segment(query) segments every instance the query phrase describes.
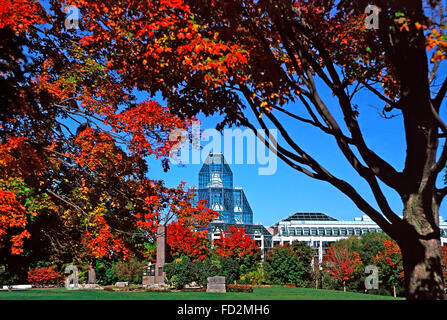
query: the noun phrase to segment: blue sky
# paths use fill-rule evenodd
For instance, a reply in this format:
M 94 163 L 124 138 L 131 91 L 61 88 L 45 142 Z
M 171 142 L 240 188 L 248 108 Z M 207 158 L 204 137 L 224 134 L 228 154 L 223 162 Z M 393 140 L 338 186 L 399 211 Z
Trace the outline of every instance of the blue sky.
M 258 175 L 259 164 L 234 164 L 234 156 L 230 166 L 233 172 L 234 186 L 242 186 L 254 213 L 254 223 L 259 222 L 265 225 L 271 225 L 295 212 L 322 212 L 341 220 L 351 220 L 364 214 L 353 203 L 349 198 L 326 182 L 315 180 L 291 168 L 279 159 L 276 173 L 272 175 Z M 360 114 L 358 119 L 368 146 L 395 167 L 399 171 L 403 169 L 406 145 L 401 115 L 391 119 L 384 119 L 380 114 L 383 104 L 370 94 L 366 93 L 358 96 L 355 102 L 358 104 Z M 338 177 L 347 181 L 376 208 L 378 208 L 367 185 L 350 166 L 336 146 L 333 138 L 308 125 L 285 118 L 281 118 L 296 142 L 307 152 Z M 169 172 L 164 173 L 159 162 L 150 158 L 149 163 L 150 167 L 148 176 L 153 179 L 163 179 L 168 186 L 176 186 L 183 180 L 191 187 L 198 185 L 198 173 L 202 164 L 171 165 Z M 397 193 L 382 184 L 384 192 L 391 206 L 396 213 L 401 215 L 403 207 L 400 198 Z M 331 93 L 321 86 L 321 95 L 338 120 L 342 120 L 337 105 L 333 99 Z M 222 118 L 218 116 L 206 117 L 198 115 L 201 122 L 201 129 L 214 128 Z M 445 204 L 440 208 L 440 215 L 447 218 Z M 289 105 L 289 110 L 301 110 L 302 105 Z M 444 67 L 440 72 L 440 76 L 446 72 Z M 203 147 L 209 142 L 202 142 Z M 443 184 L 440 178 L 438 185 Z M 441 146 L 445 143 L 441 139 Z

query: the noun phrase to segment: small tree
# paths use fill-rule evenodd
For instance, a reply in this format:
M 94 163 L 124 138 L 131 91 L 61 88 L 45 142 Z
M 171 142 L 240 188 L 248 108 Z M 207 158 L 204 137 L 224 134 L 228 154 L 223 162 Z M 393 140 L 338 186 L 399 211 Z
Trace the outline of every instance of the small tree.
M 183 288 L 185 285 L 189 284 L 194 281 L 199 281 L 200 275 L 197 271 L 197 265 L 191 261 L 191 259 L 187 256 L 183 256 L 170 263 L 164 265 L 163 269 L 166 273 L 167 283 L 179 289 Z
M 312 278 L 312 274 L 311 261 L 314 254 L 313 249 L 302 242 L 294 241 L 291 246 L 287 245 L 283 246 L 277 246 L 267 254 L 264 265 L 264 269 L 270 282 L 274 283 L 293 284 L 303 287 L 307 287 L 310 283 Z
M 340 247 L 330 246 L 327 251 L 326 255 L 324 259 L 324 270 L 329 273 L 332 279 L 339 281 L 343 284 L 343 290 L 346 291 L 346 281 L 353 279 L 355 275 L 359 272 L 362 265 L 362 262 L 360 256 L 357 252 L 351 250 L 345 247 Z
M 447 287 L 447 245 L 445 245 L 441 247 L 442 257 L 442 265 L 443 273 L 444 285 L 446 289 Z
M 124 261 L 116 263 L 113 267 L 113 273 L 119 281 L 125 281 L 136 284 L 141 283 L 142 280 L 143 270 L 147 263 L 145 260 L 139 260 L 135 257 L 131 257 L 128 261 Z
M 202 260 L 209 256 L 209 248 L 210 242 L 207 236 L 208 232 L 207 230 L 199 231 L 192 230 L 179 221 L 175 221 L 168 225 L 167 230 L 167 243 L 170 248 L 170 252 L 173 257 L 177 258 L 183 255 L 188 255 L 193 261 L 198 260 Z
M 396 287 L 402 286 L 404 277 L 402 257 L 401 251 L 396 242 L 388 239 L 384 240 L 384 245 L 385 249 L 384 252 L 379 252 L 375 259 L 375 264 L 378 266 L 380 278 L 380 282 L 386 287 L 393 290 L 393 294 L 396 298 Z
M 255 268 L 260 260 L 261 256 L 261 252 L 255 242 L 250 236 L 246 234 L 244 229 L 231 226 L 227 232 L 223 232 L 220 239 L 215 240 L 214 245 L 215 252 L 222 257 L 235 259 L 239 264 L 243 273 L 244 273 Z

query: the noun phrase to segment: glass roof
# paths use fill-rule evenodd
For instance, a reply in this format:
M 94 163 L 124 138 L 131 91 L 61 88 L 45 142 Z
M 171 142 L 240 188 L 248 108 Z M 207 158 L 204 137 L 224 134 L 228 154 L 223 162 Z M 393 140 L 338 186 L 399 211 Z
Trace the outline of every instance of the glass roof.
M 286 218 L 280 221 L 292 221 L 296 220 L 303 221 L 336 221 L 338 220 L 323 213 L 314 212 L 316 213 L 301 212 L 297 212 Z
M 240 228 L 244 228 L 246 234 L 253 235 L 257 235 L 272 236 L 268 230 L 262 225 L 258 224 L 235 224 L 223 223 L 215 221 L 214 221 L 209 224 L 208 228 L 212 230 L 213 233 L 217 230 L 225 230 L 229 229 L 232 225 L 237 227 Z

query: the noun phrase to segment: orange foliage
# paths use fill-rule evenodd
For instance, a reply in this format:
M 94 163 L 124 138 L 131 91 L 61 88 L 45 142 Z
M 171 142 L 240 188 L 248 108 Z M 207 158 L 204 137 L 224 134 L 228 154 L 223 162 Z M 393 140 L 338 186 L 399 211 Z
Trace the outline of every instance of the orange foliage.
M 15 194 L 9 191 L 0 189 L 0 240 L 4 239 L 8 233 L 10 235 L 12 244 L 11 249 L 11 254 L 19 254 L 23 252 L 22 248 L 24 239 L 29 238 L 31 235 L 26 229 L 28 218 L 31 214 L 18 202 Z
M 171 251 L 171 255 L 177 254 L 180 255 L 188 255 L 192 261 L 197 260 L 202 260 L 206 258 L 209 254 L 209 245 L 208 230 L 196 231 L 184 226 L 181 222 L 177 221 L 168 225 L 167 230 L 167 243 L 169 246 Z
M 244 228 L 239 228 L 232 225 L 229 230 L 225 231 L 221 234 L 220 239 L 215 240 L 214 244 L 216 252 L 222 257 L 226 257 L 239 258 L 247 255 L 251 257 L 259 248 L 254 241 L 249 235 L 245 234 Z
M 326 254 L 324 258 L 324 267 L 331 277 L 333 279 L 344 281 L 350 280 L 353 274 L 361 267 L 362 263 L 360 256 L 357 252 L 353 252 L 347 248 L 343 247 L 337 248 L 331 245 L 327 250 Z

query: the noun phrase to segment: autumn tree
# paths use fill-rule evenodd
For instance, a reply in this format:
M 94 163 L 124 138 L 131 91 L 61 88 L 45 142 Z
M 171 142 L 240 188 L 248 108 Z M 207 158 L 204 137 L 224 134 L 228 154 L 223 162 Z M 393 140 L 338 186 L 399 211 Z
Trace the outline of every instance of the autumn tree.
M 172 129 L 188 129 L 191 119 L 176 117 L 167 108 L 147 96 L 142 98 L 135 95 L 135 82 L 126 82 L 116 71 L 107 67 L 107 60 L 90 58 L 88 50 L 83 50 L 75 30 L 67 30 L 63 1 L 49 1 L 44 7 L 39 1 L 1 1 L 0 20 L 0 67 L 1 97 L 4 105 L 0 110 L 0 250 L 1 262 L 11 275 L 29 257 L 55 260 L 59 264 L 70 262 L 87 262 L 93 270 L 97 258 L 126 260 L 131 256 L 149 257 L 148 245 L 152 240 L 156 226 L 174 217 L 188 221 L 203 222 L 200 214 L 208 212 L 203 203 L 191 203 L 195 195 L 182 184 L 175 188 L 168 188 L 160 181 L 154 181 L 145 176 L 148 172 L 147 157 L 157 157 L 166 171 L 169 167 L 167 157 L 175 141 L 168 140 Z M 95 50 L 105 49 L 102 43 Z
M 447 287 L 447 245 L 445 245 L 441 247 L 442 257 L 442 266 L 443 270 L 444 282 L 445 287 Z
M 375 256 L 374 261 L 379 270 L 379 285 L 385 286 L 388 290 L 392 289 L 394 297 L 396 297 L 396 287 L 400 287 L 402 285 L 404 276 L 403 272 L 402 255 L 400 249 L 395 241 L 385 239 L 383 242 L 385 249 L 383 252 L 381 251 Z
M 176 215 L 176 220 L 167 225 L 167 233 L 166 240 L 170 250 L 170 254 L 174 257 L 178 257 L 184 255 L 188 255 L 193 261 L 198 260 L 202 260 L 209 256 L 211 243 L 208 234 L 208 224 L 217 217 L 218 213 L 205 207 L 204 202 L 200 202 L 203 207 L 203 211 L 199 211 L 194 214 L 189 214 L 181 213 Z M 198 209 L 194 208 L 193 210 L 191 204 L 188 204 L 184 210 L 185 211 L 189 210 L 190 212 Z
M 437 186 L 437 179 L 447 160 L 446 127 L 439 114 L 447 89 L 447 79 L 440 79 L 446 49 L 444 3 L 439 0 L 415 1 L 267 0 L 131 1 L 124 9 L 122 1 L 52 1 L 47 9 L 32 1 L 4 2 L 0 27 L 6 35 L 2 40 L 7 63 L 2 66 L 8 76 L 1 79 L 7 89 L 1 97 L 13 107 L 2 115 L 2 135 L 9 139 L 18 135 L 14 128 L 24 123 L 23 131 L 39 146 L 51 136 L 50 131 L 35 128 L 55 128 L 67 134 L 59 120 L 87 116 L 91 127 L 96 116 L 119 132 L 127 134 L 133 150 L 141 152 L 149 151 L 144 129 L 177 126 L 177 118 L 136 117 L 134 112 L 147 115 L 149 110 L 158 110 L 155 114 L 166 115 L 156 103 L 135 104 L 134 89 L 152 96 L 159 94 L 166 99 L 168 108 L 183 117 L 190 117 L 202 111 L 206 115 L 223 112 L 225 119 L 219 126 L 242 125 L 251 129 L 275 127 L 280 135 L 277 140 L 268 135 L 261 138 L 286 164 L 312 178 L 329 183 L 348 197 L 398 243 L 402 251 L 407 299 L 443 299 L 439 221 L 438 211 L 447 189 Z M 360 99 L 364 94 L 375 99 L 386 119 L 399 114 L 406 145 L 401 168 L 396 168 L 373 149 L 361 119 L 365 106 Z M 354 183 L 339 177 L 313 155 L 309 154 L 294 135 L 293 121 L 316 128 L 331 139 L 349 165 L 368 186 L 374 198 L 371 202 L 355 188 Z M 77 6 L 82 13 L 79 30 L 63 30 L 62 4 Z M 399 194 L 403 207 L 403 219 L 390 205 L 383 188 L 389 188 Z M 367 24 L 365 10 L 368 4 L 377 6 L 379 29 Z M 46 143 L 37 153 L 66 154 Z M 35 56 L 27 63 L 23 63 L 25 54 L 21 48 L 27 44 Z M 22 116 L 37 110 L 50 117 L 30 118 Z M 29 171 L 39 163 L 27 161 Z M 150 134 L 160 142 L 163 135 Z M 120 106 L 128 106 L 121 117 Z M 28 121 L 13 121 L 18 117 Z
M 447 80 L 440 78 L 446 48 L 444 7 L 442 1 L 397 1 L 379 0 L 371 1 L 285 0 L 273 1 L 227 0 L 173 1 L 166 0 L 150 3 L 135 1 L 122 10 L 120 1 L 72 1 L 83 10 L 82 22 L 89 34 L 81 38 L 82 48 L 98 61 L 107 61 L 107 67 L 117 72 L 126 83 L 136 83 L 139 89 L 153 94 L 160 93 L 168 102 L 169 108 L 179 114 L 191 116 L 201 111 L 206 115 L 222 112 L 226 118 L 219 126 L 242 125 L 254 130 L 275 127 L 281 136 L 276 140 L 271 136 L 260 137 L 286 164 L 312 178 L 329 183 L 352 200 L 354 204 L 396 241 L 402 250 L 407 299 L 443 299 L 438 209 L 447 191 L 436 185 L 437 179 L 447 160 L 446 127 L 439 114 L 447 89 Z M 386 119 L 399 113 L 407 147 L 402 156 L 402 168 L 396 168 L 373 149 L 360 121 L 365 105 L 357 100 L 364 95 L 374 98 Z M 314 155 L 309 154 L 294 135 L 293 121 L 314 127 L 330 138 L 351 167 L 366 184 L 375 199 L 371 201 L 359 192 L 353 184 L 332 172 Z M 395 191 L 402 198 L 403 218 L 391 207 L 384 191 L 385 187 Z M 375 5 L 378 13 L 379 29 L 367 24 L 365 10 L 368 4 Z
M 343 290 L 346 291 L 346 283 L 354 278 L 353 277 L 361 271 L 362 263 L 360 256 L 357 252 L 353 251 L 346 247 L 336 247 L 332 245 L 327 249 L 326 256 L 325 254 L 323 261 L 323 269 L 328 272 L 332 279 L 336 280 L 343 284 Z
M 219 239 L 214 240 L 213 244 L 213 248 L 218 255 L 224 258 L 231 258 L 240 264 L 242 274 L 250 270 L 256 266 L 260 259 L 261 255 L 259 248 L 256 244 L 255 240 L 250 237 L 250 235 L 246 234 L 244 228 L 237 227 L 232 225 L 229 229 L 222 232 Z

